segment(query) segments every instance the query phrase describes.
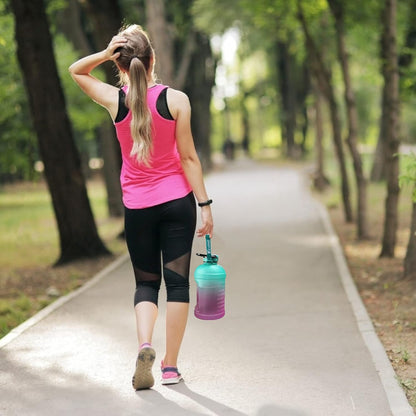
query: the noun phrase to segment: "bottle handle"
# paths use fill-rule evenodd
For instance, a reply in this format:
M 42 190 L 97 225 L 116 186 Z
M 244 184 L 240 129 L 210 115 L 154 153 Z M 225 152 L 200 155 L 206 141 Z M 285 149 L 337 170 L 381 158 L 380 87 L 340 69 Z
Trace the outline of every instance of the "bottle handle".
M 211 240 L 209 235 L 207 235 L 205 236 L 206 242 L 206 249 L 207 253 L 206 254 L 200 253 L 196 253 L 196 255 L 204 258 L 204 263 L 214 263 L 214 264 L 218 262 L 218 256 L 216 255 L 212 255 L 211 250 Z
M 206 243 L 207 256 L 207 260 L 210 261 L 212 260 L 211 249 L 211 240 L 209 234 L 205 235 Z

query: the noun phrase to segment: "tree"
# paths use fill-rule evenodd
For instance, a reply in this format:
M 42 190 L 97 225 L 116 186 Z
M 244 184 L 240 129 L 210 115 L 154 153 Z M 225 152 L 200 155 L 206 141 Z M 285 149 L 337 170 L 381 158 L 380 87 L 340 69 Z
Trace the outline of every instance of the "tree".
M 399 186 L 408 185 L 413 186 L 412 203 L 411 226 L 407 248 L 404 263 L 404 277 L 407 278 L 416 279 L 416 155 L 414 154 L 403 156 L 404 167 L 404 171 L 399 178 Z
M 172 22 L 168 22 L 165 7 L 164 0 L 146 0 L 146 24 L 157 58 L 155 66 L 155 71 L 158 77 L 166 84 L 174 87 L 176 83 L 174 59 L 174 28 Z
M 12 13 L 7 13 L 3 2 L 0 2 L 0 27 L 2 28 L 0 36 L 0 83 L 2 87 L 0 91 L 0 130 L 1 134 L 0 147 L 0 184 L 17 180 L 33 180 L 37 175 L 34 169 L 34 164 L 38 156 L 35 134 L 30 123 L 30 113 L 20 72 L 17 70 L 18 65 L 13 37 L 14 33 L 14 23 Z
M 195 138 L 195 144 L 203 166 L 208 169 L 211 167 L 211 155 L 210 136 L 211 124 L 210 105 L 215 76 L 216 61 L 213 59 L 209 37 L 195 28 L 191 12 L 192 0 L 166 2 L 162 0 L 146 0 L 146 26 L 155 49 L 156 57 L 156 72 L 162 82 L 180 90 L 184 90 L 188 95 L 192 104 L 192 128 Z
M 313 85 L 314 101 L 314 113 L 315 117 L 314 121 L 315 127 L 315 154 L 316 162 L 315 171 L 313 177 L 313 183 L 315 188 L 319 191 L 323 191 L 330 183 L 328 179 L 325 174 L 324 163 L 324 152 L 323 139 L 324 135 L 323 128 L 322 103 L 323 99 L 322 94 L 318 87 L 315 85 Z
M 350 192 L 342 140 L 342 136 L 340 116 L 332 79 L 332 74 L 330 68 L 325 64 L 322 52 L 318 49 L 317 45 L 310 32 L 306 17 L 304 13 L 301 0 L 297 0 L 298 11 L 297 15 L 303 31 L 304 32 L 306 48 L 308 53 L 311 70 L 316 80 L 318 86 L 327 100 L 329 107 L 333 136 L 333 140 L 341 177 L 341 188 L 345 220 L 352 223 L 353 218 L 350 199 Z
M 103 154 L 104 164 L 104 177 L 107 191 L 108 205 L 110 216 L 119 217 L 124 214 L 124 209 L 122 203 L 122 195 L 119 177 L 121 165 L 121 155 L 119 145 L 116 136 L 115 130 L 109 118 L 100 126 L 99 133 L 101 141 L 101 150 Z M 121 12 L 118 1 L 108 0 L 86 0 L 83 4 L 87 15 L 92 24 L 93 37 L 96 48 L 101 49 L 105 49 L 111 39 L 118 31 L 122 24 L 122 19 Z M 108 83 L 115 85 L 117 82 L 116 72 L 112 62 L 108 62 L 102 65 L 105 73 L 105 78 Z
M 242 0 L 229 0 L 225 9 L 221 0 L 195 0 L 193 10 L 197 26 L 212 34 L 221 34 L 231 27 L 238 27 L 241 37 L 241 47 L 245 53 L 240 53 L 241 63 L 252 54 L 261 50 L 266 52 L 270 75 L 274 85 L 275 94 L 279 103 L 278 109 L 275 113 L 279 116 L 279 120 L 282 146 L 287 157 L 298 157 L 304 153 L 307 127 L 306 108 L 306 99 L 310 91 L 309 75 L 305 70 L 305 57 L 302 51 L 303 46 L 299 40 L 297 24 L 294 11 L 294 3 L 281 0 L 261 0 L 254 2 L 250 2 Z M 242 100 L 245 95 L 245 89 L 241 87 L 240 94 Z M 246 136 L 242 141 L 244 146 L 248 145 Z M 242 108 L 242 119 L 246 120 L 244 113 Z M 302 140 L 295 139 L 302 134 Z M 248 129 L 243 125 L 243 132 Z
M 66 111 L 66 105 L 55 62 L 50 32 L 43 0 L 27 2 L 23 0 L 10 0 L 15 19 L 15 33 L 18 59 L 22 70 L 29 100 L 32 118 L 45 168 L 45 175 L 51 196 L 59 232 L 61 254 L 56 264 L 62 264 L 79 258 L 106 255 L 110 254 L 99 237 L 88 198 L 79 155 L 74 143 L 71 127 Z
M 414 200 L 412 204 L 411 225 L 408 243 L 407 246 L 406 253 L 404 261 L 404 278 L 416 279 L 416 200 Z
M 211 98 L 215 77 L 215 61 L 213 60 L 209 37 L 200 32 L 196 32 L 195 35 L 198 46 L 198 54 L 194 53 L 191 63 L 190 69 L 185 88 L 192 104 L 192 114 L 191 125 L 195 138 L 196 147 L 202 164 L 205 168 L 210 169 L 212 165 L 210 139 L 211 127 L 210 106 Z
M 298 153 L 295 144 L 296 122 L 298 110 L 297 107 L 297 85 L 296 72 L 297 68 L 296 57 L 291 51 L 290 35 L 286 41 L 278 40 L 275 45 L 275 52 L 277 60 L 277 75 L 281 101 L 281 108 L 282 142 L 286 144 L 286 155 L 290 158 L 295 158 Z
M 413 187 L 411 225 L 408 243 L 404 263 L 404 278 L 416 279 L 416 155 L 404 155 L 404 173 L 399 178 L 399 185 L 407 184 L 411 184 Z M 414 74 L 409 70 L 414 60 L 414 54 L 416 47 L 416 26 L 415 22 L 416 12 L 415 8 L 416 0 L 410 1 L 409 24 L 405 38 L 405 46 L 404 50 L 399 57 L 400 83 L 401 95 L 405 96 L 414 94 L 415 85 L 413 80 Z M 407 81 L 411 77 L 410 88 L 406 88 Z
M 386 142 L 385 149 L 387 192 L 385 203 L 385 216 L 382 243 L 382 247 L 380 257 L 394 257 L 398 219 L 398 213 L 399 183 L 398 179 L 399 171 L 399 160 L 398 156 L 399 146 L 399 81 L 398 65 L 397 42 L 397 24 L 396 20 L 397 6 L 396 0 L 385 0 L 384 7 L 381 15 L 381 19 L 383 30 L 381 38 L 381 43 L 382 47 L 385 51 L 385 59 L 382 64 L 382 72 L 384 80 L 383 95 L 385 102 L 385 129 L 384 133 Z
M 163 0 L 146 0 L 146 25 L 157 57 L 156 62 L 156 72 L 161 81 L 166 84 L 178 89 L 184 89 L 190 70 L 191 62 L 199 52 L 196 41 L 197 33 L 194 27 L 192 17 L 190 13 L 191 1 L 173 2 L 166 2 Z M 177 25 L 176 19 L 181 20 L 181 26 Z
M 345 34 L 345 14 L 343 0 L 328 0 L 329 6 L 335 21 L 338 57 L 341 66 L 344 84 L 344 93 L 348 124 L 348 135 L 346 141 L 352 157 L 357 188 L 357 234 L 359 239 L 368 238 L 367 209 L 367 188 L 366 179 L 363 171 L 362 160 L 358 148 L 358 117 L 355 96 L 351 81 L 349 60 L 346 47 Z

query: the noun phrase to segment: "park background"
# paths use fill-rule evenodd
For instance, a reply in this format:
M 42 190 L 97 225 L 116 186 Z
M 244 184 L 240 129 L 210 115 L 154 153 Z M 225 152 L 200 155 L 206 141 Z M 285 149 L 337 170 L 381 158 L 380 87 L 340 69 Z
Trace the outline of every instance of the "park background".
M 126 249 L 122 238 L 123 216 L 118 179 L 120 160 L 113 128 L 107 112 L 89 100 L 72 81 L 66 68 L 80 57 L 104 48 L 122 24 L 138 23 L 148 30 L 158 56 L 156 72 L 160 81 L 189 94 L 193 110 L 192 127 L 196 144 L 206 174 L 240 158 L 252 158 L 263 164 L 288 165 L 303 172 L 310 182 L 312 192 L 328 207 L 358 289 L 412 406 L 416 408 L 416 250 L 415 245 L 416 215 L 412 198 L 415 179 L 416 105 L 415 99 L 416 1 L 293 0 L 244 0 L 100 1 L 54 0 L 46 1 L 0 0 L 0 128 L 0 336 L 6 335 L 11 329 L 60 296 L 80 286 Z M 94 74 L 112 83 L 117 82 L 115 69 L 110 63 Z

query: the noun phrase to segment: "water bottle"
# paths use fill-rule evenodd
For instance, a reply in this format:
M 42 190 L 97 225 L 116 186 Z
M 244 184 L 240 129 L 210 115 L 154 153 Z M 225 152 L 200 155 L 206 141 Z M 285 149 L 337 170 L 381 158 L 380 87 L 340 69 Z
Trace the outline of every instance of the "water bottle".
M 207 254 L 196 254 L 203 257 L 203 263 L 196 268 L 194 276 L 197 286 L 197 303 L 194 310 L 194 313 L 197 318 L 204 320 L 214 320 L 222 318 L 225 314 L 225 283 L 226 273 L 223 267 L 218 264 L 218 256 L 211 254 L 211 240 L 209 235 L 205 235 Z

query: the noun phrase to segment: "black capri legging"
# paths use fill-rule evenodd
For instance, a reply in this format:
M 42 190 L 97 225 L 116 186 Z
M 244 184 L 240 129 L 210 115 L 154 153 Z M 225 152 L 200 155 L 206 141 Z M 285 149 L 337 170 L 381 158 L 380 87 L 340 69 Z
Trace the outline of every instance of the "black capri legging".
M 189 274 L 191 250 L 196 226 L 196 205 L 194 196 L 192 192 L 185 197 L 144 209 L 133 209 L 125 208 L 125 231 L 126 241 L 134 271 L 136 284 L 134 300 L 134 306 L 140 302 L 148 301 L 158 305 L 158 296 L 161 283 L 163 264 L 163 276 L 166 286 L 168 302 L 182 302 L 189 303 Z

